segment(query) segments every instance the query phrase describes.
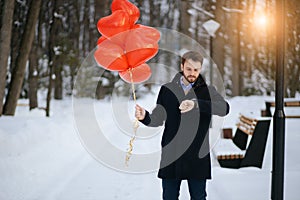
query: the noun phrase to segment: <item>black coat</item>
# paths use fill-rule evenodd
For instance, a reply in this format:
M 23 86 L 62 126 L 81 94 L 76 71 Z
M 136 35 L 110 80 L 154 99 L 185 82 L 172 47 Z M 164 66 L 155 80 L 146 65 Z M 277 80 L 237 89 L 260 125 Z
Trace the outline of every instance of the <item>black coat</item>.
M 220 94 L 216 91 L 214 87 L 207 86 L 201 74 L 195 82 L 192 89 L 186 94 L 184 92 L 180 84 L 180 78 L 182 74 L 178 73 L 171 82 L 166 84 L 161 87 L 157 100 L 157 104 L 151 114 L 147 111 L 144 120 L 140 121 L 146 125 L 154 127 L 164 125 L 165 126 L 161 142 L 162 148 L 162 152 L 159 172 L 158 173 L 158 178 L 166 178 L 187 179 L 191 178 L 196 179 L 211 179 L 211 162 L 209 150 L 209 139 L 208 135 L 212 114 L 223 116 L 229 113 L 229 105 Z M 196 105 L 192 110 L 182 114 L 179 109 L 179 106 L 182 101 L 187 99 L 196 101 Z

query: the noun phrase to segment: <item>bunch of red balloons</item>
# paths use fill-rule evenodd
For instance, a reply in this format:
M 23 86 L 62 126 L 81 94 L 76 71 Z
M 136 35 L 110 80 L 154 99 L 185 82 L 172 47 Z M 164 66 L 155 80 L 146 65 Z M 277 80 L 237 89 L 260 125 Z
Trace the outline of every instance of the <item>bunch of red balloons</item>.
M 160 38 L 160 32 L 154 28 L 136 23 L 140 16 L 140 11 L 135 5 L 126 0 L 113 0 L 111 7 L 112 14 L 102 18 L 97 22 L 97 27 L 102 36 L 99 39 L 97 43 L 97 49 L 94 54 L 96 62 L 102 67 L 107 70 L 119 72 L 120 77 L 125 81 L 131 83 L 139 83 L 147 80 L 151 75 L 151 70 L 149 66 L 146 62 L 155 56 L 158 51 L 158 42 Z

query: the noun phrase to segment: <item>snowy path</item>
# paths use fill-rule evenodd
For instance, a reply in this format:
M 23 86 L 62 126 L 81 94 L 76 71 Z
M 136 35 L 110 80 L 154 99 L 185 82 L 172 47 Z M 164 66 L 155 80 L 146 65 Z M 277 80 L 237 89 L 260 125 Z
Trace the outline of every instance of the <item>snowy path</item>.
M 54 112 L 51 118 L 45 118 L 41 111 L 28 112 L 25 108 L 20 108 L 16 117 L 0 117 L 0 199 L 7 200 L 113 200 L 161 200 L 161 182 L 156 176 L 156 172 L 136 174 L 120 172 L 105 166 L 97 161 L 84 149 L 74 128 L 69 100 L 61 102 L 54 102 Z M 263 168 L 259 169 L 253 168 L 245 168 L 237 170 L 220 168 L 215 163 L 213 169 L 213 180 L 207 182 L 208 200 L 251 200 L 256 199 L 261 200 L 270 199 L 272 138 L 272 124 L 271 124 Z M 286 124 L 286 157 L 285 180 L 285 199 L 292 200 L 297 200 L 299 196 L 300 176 L 300 159 L 298 155 L 300 141 L 299 124 L 299 119 L 287 119 Z M 189 200 L 187 184 L 183 181 L 180 200 Z M 230 124 L 234 123 L 234 119 L 229 117 Z M 243 98 L 246 103 L 248 100 Z

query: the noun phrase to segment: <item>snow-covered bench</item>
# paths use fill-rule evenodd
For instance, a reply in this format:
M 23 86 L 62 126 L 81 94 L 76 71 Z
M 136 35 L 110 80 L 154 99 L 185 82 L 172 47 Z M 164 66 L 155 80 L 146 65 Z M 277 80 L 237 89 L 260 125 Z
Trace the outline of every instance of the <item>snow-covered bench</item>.
M 269 129 L 271 118 L 267 117 L 263 117 L 255 118 L 248 116 L 244 114 L 240 114 L 235 133 L 233 138 L 229 139 L 221 138 L 215 146 L 213 150 L 221 167 L 232 168 L 236 168 L 252 166 L 260 168 L 262 167 L 263 160 Z

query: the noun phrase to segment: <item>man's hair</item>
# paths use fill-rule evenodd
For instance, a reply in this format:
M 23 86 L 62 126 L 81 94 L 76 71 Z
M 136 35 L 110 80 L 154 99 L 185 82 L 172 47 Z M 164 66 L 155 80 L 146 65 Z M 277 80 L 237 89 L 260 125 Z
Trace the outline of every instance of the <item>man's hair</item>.
M 199 52 L 193 51 L 189 51 L 185 53 L 184 54 L 181 59 L 181 64 L 184 65 L 185 61 L 189 59 L 190 59 L 196 62 L 200 62 L 202 65 L 203 61 L 203 57 Z

